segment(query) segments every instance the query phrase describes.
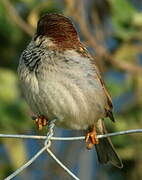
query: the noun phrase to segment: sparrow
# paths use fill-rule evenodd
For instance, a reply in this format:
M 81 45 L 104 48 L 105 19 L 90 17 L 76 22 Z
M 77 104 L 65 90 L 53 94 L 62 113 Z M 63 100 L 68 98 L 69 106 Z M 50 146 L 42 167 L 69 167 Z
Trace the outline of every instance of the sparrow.
M 111 98 L 104 84 L 94 58 L 89 53 L 85 47 L 81 42 L 74 26 L 70 19 L 60 14 L 46 14 L 39 19 L 36 31 L 31 41 L 23 52 L 19 60 L 18 73 L 22 91 L 30 107 L 32 112 L 36 115 L 35 119 L 39 129 L 41 129 L 54 119 L 57 119 L 55 123 L 56 125 L 67 129 L 80 130 L 86 130 L 86 136 L 85 140 L 87 144 L 87 148 L 90 149 L 95 145 L 99 162 L 103 164 L 109 162 L 121 169 L 123 165 L 116 152 L 110 138 L 97 139 L 97 134 L 103 134 L 107 133 L 104 122 L 104 117 L 109 117 L 114 122 L 114 117 L 112 111 L 113 106 Z

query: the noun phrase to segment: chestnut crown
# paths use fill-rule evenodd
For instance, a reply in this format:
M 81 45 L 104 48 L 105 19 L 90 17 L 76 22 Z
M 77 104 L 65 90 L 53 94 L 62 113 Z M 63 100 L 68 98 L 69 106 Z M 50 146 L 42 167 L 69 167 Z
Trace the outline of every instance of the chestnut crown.
M 41 36 L 49 37 L 52 40 L 59 46 L 65 47 L 68 48 L 73 47 L 79 43 L 79 41 L 78 37 L 77 32 L 74 27 L 71 21 L 66 17 L 62 15 L 58 14 L 47 14 L 43 16 L 42 16 L 38 22 L 37 26 L 36 37 Z

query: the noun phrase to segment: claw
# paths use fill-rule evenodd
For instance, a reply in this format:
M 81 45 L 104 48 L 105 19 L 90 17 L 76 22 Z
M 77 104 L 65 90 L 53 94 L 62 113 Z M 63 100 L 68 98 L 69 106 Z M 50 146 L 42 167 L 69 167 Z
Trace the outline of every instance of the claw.
M 43 115 L 39 116 L 34 119 L 37 125 L 38 129 L 38 130 L 42 130 L 45 125 L 46 127 L 48 123 L 48 119 L 44 116 Z
M 99 144 L 99 140 L 98 140 L 96 131 L 95 127 L 95 125 L 91 131 L 87 133 L 85 140 L 85 141 L 87 145 L 87 149 L 92 149 L 94 145 L 95 144 Z

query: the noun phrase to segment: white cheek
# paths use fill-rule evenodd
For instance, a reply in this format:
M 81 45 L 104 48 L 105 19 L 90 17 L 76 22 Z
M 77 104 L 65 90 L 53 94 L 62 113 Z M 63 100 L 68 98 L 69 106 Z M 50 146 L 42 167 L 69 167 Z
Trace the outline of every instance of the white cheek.
M 37 46 L 40 45 L 41 41 L 42 43 L 41 47 L 42 46 L 45 47 L 49 47 L 47 48 L 52 47 L 56 45 L 52 42 L 54 41 L 51 41 L 51 39 L 46 37 L 46 38 L 43 39 L 45 40 L 41 40 L 40 36 L 39 38 L 38 36 L 35 42 L 36 47 Z

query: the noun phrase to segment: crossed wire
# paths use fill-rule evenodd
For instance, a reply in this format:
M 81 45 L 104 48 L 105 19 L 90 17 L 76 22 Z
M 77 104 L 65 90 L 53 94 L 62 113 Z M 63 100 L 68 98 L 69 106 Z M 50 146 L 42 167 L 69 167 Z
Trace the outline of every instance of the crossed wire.
M 44 146 L 30 159 L 24 165 L 19 168 L 14 172 L 4 179 L 5 180 L 10 180 L 14 178 L 16 176 L 22 171 L 34 162 L 43 152 L 47 151 L 50 156 L 68 173 L 72 178 L 76 180 L 81 180 L 67 168 L 54 154 L 50 149 L 51 144 L 51 140 L 66 140 L 64 141 L 73 140 L 82 140 L 86 138 L 84 136 L 76 137 L 53 137 L 54 133 L 53 129 L 54 129 L 56 119 L 51 121 L 48 127 L 48 131 L 46 136 L 28 135 L 18 135 L 4 134 L 0 134 L 0 138 L 15 138 L 32 139 L 44 139 Z M 142 133 L 142 129 L 132 129 L 134 130 L 129 130 L 112 133 L 110 133 L 102 135 L 97 135 L 97 138 L 104 138 L 113 136 L 129 134 L 138 133 Z

